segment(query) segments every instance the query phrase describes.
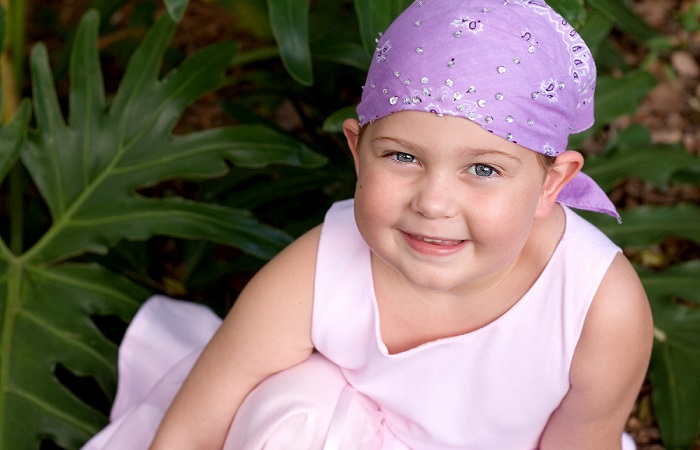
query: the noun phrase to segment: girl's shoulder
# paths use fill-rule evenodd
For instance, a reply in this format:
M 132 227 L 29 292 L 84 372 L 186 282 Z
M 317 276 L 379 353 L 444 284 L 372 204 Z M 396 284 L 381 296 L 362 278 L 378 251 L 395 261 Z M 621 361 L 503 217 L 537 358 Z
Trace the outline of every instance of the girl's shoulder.
M 571 387 L 570 393 L 560 407 L 560 424 L 566 435 L 574 435 L 578 432 L 587 433 L 596 430 L 600 436 L 608 436 L 612 441 L 618 437 L 632 408 L 647 370 L 653 341 L 653 323 L 650 307 L 642 285 L 633 267 L 622 253 L 617 253 L 607 270 L 587 313 L 582 332 L 572 362 L 570 375 Z
M 295 280 L 297 284 L 308 286 L 311 291 L 313 287 L 314 274 L 322 226 L 318 225 L 305 233 L 295 240 L 262 268 L 255 278 L 262 278 L 265 284 L 269 286 L 275 286 L 284 285 Z

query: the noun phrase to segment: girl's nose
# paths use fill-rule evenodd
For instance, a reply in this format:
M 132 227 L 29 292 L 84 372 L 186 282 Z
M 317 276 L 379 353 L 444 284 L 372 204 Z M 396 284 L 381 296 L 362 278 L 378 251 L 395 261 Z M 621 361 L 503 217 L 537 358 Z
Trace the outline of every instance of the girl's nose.
M 459 206 L 456 196 L 456 188 L 447 175 L 436 175 L 434 176 L 424 176 L 421 180 L 416 183 L 416 189 L 413 195 L 411 205 L 412 209 L 429 219 L 451 218 L 458 214 Z

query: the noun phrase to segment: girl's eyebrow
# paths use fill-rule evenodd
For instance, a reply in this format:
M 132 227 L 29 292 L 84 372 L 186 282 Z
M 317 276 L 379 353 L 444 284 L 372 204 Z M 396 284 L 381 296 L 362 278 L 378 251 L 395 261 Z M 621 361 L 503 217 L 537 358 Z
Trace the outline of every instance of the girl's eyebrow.
M 499 156 L 506 157 L 519 163 L 523 162 L 517 156 L 510 153 L 494 149 L 475 149 L 467 147 L 462 147 L 461 149 L 464 153 L 468 153 L 472 156 L 478 157 L 485 156 Z M 380 136 L 371 140 L 372 144 L 384 141 L 390 141 L 410 150 L 415 149 L 423 149 L 423 147 L 412 142 L 398 138 L 386 136 Z
M 488 149 L 486 150 L 480 150 L 475 153 L 475 156 L 493 155 L 506 157 L 515 161 L 520 162 L 521 162 L 520 158 L 513 154 L 497 150 L 492 150 Z
M 421 147 L 415 144 L 410 141 L 403 140 L 403 139 L 386 136 L 378 136 L 380 137 L 373 138 L 370 143 L 375 143 L 388 140 L 405 147 L 416 148 Z

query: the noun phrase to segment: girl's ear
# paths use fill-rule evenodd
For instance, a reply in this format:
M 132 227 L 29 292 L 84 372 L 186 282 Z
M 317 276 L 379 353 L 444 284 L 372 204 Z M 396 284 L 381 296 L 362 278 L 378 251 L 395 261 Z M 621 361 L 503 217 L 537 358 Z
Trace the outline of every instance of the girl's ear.
M 537 217 L 544 217 L 549 214 L 559 194 L 566 184 L 578 174 L 583 166 L 583 157 L 579 152 L 569 150 L 558 155 L 553 165 L 546 176 L 543 184 L 543 188 L 537 213 Z
M 361 128 L 359 122 L 355 119 L 346 119 L 343 123 L 343 131 L 354 160 L 356 172 L 360 171 L 359 170 L 359 159 L 358 148 L 360 133 Z

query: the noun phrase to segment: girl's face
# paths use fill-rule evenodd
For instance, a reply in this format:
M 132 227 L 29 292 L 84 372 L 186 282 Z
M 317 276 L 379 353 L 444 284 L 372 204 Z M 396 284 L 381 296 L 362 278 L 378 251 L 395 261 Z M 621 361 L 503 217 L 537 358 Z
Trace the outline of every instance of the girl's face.
M 355 197 L 355 213 L 359 231 L 381 263 L 393 269 L 416 287 L 438 291 L 458 291 L 482 286 L 486 287 L 518 262 L 536 218 L 546 215 L 554 202 L 545 193 L 546 178 L 535 153 L 494 135 L 466 119 L 412 111 L 392 114 L 366 127 L 359 141 L 357 121 L 346 122 L 346 133 L 355 161 L 358 178 Z

